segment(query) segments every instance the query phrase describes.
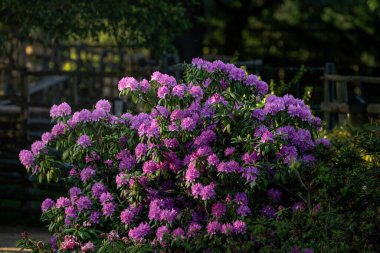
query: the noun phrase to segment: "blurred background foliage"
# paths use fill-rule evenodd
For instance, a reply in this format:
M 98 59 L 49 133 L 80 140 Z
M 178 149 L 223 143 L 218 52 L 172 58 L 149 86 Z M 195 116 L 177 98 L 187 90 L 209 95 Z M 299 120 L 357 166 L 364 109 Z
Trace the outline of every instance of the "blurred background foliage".
M 230 54 L 237 50 L 243 58 L 260 58 L 273 65 L 296 65 L 301 63 L 318 64 L 329 61 L 335 62 L 340 67 L 341 71 L 368 72 L 378 70 L 379 64 L 378 60 L 379 56 L 380 32 L 380 0 L 337 0 L 333 1 L 325 0 L 302 1 L 298 0 L 263 0 L 259 1 L 241 0 L 215 0 L 207 2 L 206 9 L 208 10 L 205 22 L 208 30 L 204 37 L 204 51 L 215 53 Z
M 337 64 L 339 73 L 353 72 L 372 75 L 379 72 L 380 16 L 380 0 L 374 0 L 247 0 L 194 0 L 188 1 L 156 0 L 133 1 L 101 0 L 87 1 L 57 0 L 46 1 L 40 0 L 23 1 L 19 0 L 2 0 L 0 4 L 0 42 L 17 40 L 23 44 L 38 40 L 48 44 L 60 41 L 113 44 L 133 48 L 148 48 L 154 57 L 160 57 L 165 52 L 178 53 L 180 61 L 188 61 L 195 56 L 204 55 L 232 56 L 235 52 L 239 52 L 239 60 L 252 59 L 262 59 L 265 64 L 274 66 L 285 65 L 321 65 L 329 61 Z M 1 43 L 4 55 L 10 52 L 9 43 Z

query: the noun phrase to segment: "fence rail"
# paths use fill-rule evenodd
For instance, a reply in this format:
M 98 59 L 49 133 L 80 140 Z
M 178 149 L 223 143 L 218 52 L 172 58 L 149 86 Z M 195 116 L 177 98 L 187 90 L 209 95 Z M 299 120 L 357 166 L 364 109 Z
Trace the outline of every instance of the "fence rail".
M 350 122 L 355 125 L 358 125 L 366 122 L 368 118 L 368 114 L 380 114 L 380 104 L 374 103 L 367 104 L 363 94 L 363 84 L 373 85 L 380 84 L 380 77 L 362 76 L 354 76 L 334 75 L 328 74 L 321 77 L 324 82 L 325 91 L 324 100 L 321 104 L 321 110 L 330 116 L 325 118 L 330 129 L 337 124 L 341 124 L 346 120 L 348 115 L 350 118 Z

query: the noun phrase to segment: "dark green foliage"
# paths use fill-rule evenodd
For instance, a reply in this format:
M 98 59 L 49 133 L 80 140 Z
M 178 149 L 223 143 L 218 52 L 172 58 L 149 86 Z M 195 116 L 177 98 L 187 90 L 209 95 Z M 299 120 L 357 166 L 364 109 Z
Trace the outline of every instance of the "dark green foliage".
M 172 48 L 172 41 L 186 28 L 190 26 L 185 16 L 186 12 L 185 6 L 192 5 L 193 1 L 187 2 L 165 0 L 161 1 L 150 0 L 140 1 L 103 1 L 99 0 L 87 1 L 54 0 L 50 1 L 36 0 L 31 1 L 15 0 L 5 0 L 0 2 L 0 41 L 7 42 L 11 39 L 17 39 L 21 44 L 37 40 L 47 43 L 59 40 L 71 40 L 86 39 L 97 40 L 100 36 L 107 37 L 112 42 L 133 48 L 140 47 L 147 47 L 157 53 Z

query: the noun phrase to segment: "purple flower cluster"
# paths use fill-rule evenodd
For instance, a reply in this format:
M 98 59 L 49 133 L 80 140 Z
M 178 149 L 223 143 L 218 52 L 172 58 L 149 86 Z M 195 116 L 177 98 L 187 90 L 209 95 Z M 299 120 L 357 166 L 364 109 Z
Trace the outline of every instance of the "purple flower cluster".
M 212 62 L 207 61 L 200 58 L 194 58 L 192 61 L 192 65 L 209 73 L 220 72 L 226 74 L 228 79 L 234 81 L 238 81 L 243 83 L 247 86 L 255 86 L 259 94 L 263 95 L 267 94 L 268 90 L 268 85 L 264 82 L 259 79 L 256 75 L 247 75 L 245 70 L 237 67 L 232 64 L 226 64 L 219 60 Z
M 44 159 L 52 159 L 48 152 L 58 144 L 69 152 L 69 158 L 63 158 L 72 165 L 68 182 L 75 187 L 70 188 L 68 197 L 61 197 L 56 200 L 46 199 L 41 206 L 43 213 L 53 209 L 56 216 L 62 215 L 65 228 L 90 227 L 101 230 L 110 241 L 122 240 L 128 243 L 147 243 L 155 245 L 167 246 L 166 239 L 180 240 L 200 236 L 230 236 L 248 233 L 247 222 L 257 212 L 269 219 L 281 217 L 276 208 L 287 202 L 282 192 L 274 188 L 264 191 L 266 203 L 257 202 L 256 187 L 266 180 L 274 178 L 271 187 L 277 182 L 273 175 L 276 171 L 301 161 L 303 167 L 315 162 L 314 149 L 331 146 L 327 139 L 316 139 L 310 130 L 320 127 L 320 120 L 314 117 L 304 102 L 289 95 L 282 97 L 271 95 L 264 97 L 268 90 L 268 85 L 255 75 L 248 75 L 244 69 L 218 61 L 211 62 L 196 58 L 189 67 L 194 76 L 188 84 L 178 83 L 174 77 L 158 72 L 153 73 L 150 80 L 139 81 L 132 77 L 125 77 L 119 81 L 118 88 L 122 94 L 134 93 L 140 98 L 155 100 L 151 110 L 133 115 L 128 112 L 119 117 L 111 115 L 111 102 L 99 99 L 94 110 L 83 109 L 71 115 L 71 108 L 65 103 L 52 107 L 51 114 L 58 122 L 50 132 L 44 133 L 41 139 L 32 144 L 31 150 L 22 150 L 19 155 L 21 163 L 39 173 L 50 169 L 45 166 Z M 59 250 L 89 252 L 94 252 L 96 243 L 71 236 L 60 238 L 61 245 Z M 293 207 L 295 214 L 304 211 L 306 206 L 297 202 Z M 228 87 L 245 93 L 235 95 Z M 116 232 L 114 225 L 123 228 Z
M 48 198 L 46 199 L 42 202 L 41 207 L 42 212 L 45 212 L 49 210 L 55 206 L 55 202 L 52 199 Z
M 71 115 L 71 109 L 70 105 L 65 102 L 62 103 L 58 105 L 53 105 L 50 110 L 50 117 L 54 118 L 59 117 L 61 117 Z
M 150 226 L 146 223 L 140 223 L 138 226 L 130 230 L 129 229 L 128 235 L 132 240 L 140 242 L 141 241 L 151 232 L 151 230 Z
M 28 168 L 29 167 L 31 167 L 34 163 L 35 158 L 32 152 L 28 150 L 21 150 L 19 154 L 19 158 L 22 165 Z
M 78 138 L 77 143 L 79 145 L 83 147 L 84 148 L 88 147 L 92 145 L 92 142 L 89 136 L 84 134 L 85 135 L 82 135 Z

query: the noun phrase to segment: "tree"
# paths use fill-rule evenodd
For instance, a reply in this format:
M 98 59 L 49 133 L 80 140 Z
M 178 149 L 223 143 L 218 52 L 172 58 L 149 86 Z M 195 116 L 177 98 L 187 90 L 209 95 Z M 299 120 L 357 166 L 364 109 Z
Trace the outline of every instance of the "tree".
M 0 31 L 1 53 L 7 57 L 6 64 L 12 68 L 17 66 L 14 56 L 16 51 L 21 49 L 20 44 L 37 41 L 47 44 L 53 44 L 58 41 L 72 39 L 72 40 L 85 39 L 98 40 L 102 35 L 106 35 L 116 44 L 133 48 L 144 47 L 151 49 L 157 56 L 165 50 L 173 50 L 172 41 L 184 30 L 190 25 L 185 17 L 186 9 L 181 1 L 164 0 L 160 1 L 152 0 L 137 1 L 127 0 L 123 1 L 113 0 L 95 0 L 89 1 L 81 0 L 77 1 L 65 0 L 33 0 L 29 1 L 17 0 L 5 0 L 0 2 Z
M 207 32 L 204 37 L 208 51 L 219 54 L 231 55 L 237 50 L 240 54 L 240 58 L 244 59 L 261 58 L 268 64 L 279 65 L 287 65 L 304 63 L 313 64 L 322 64 L 328 61 L 333 61 L 340 67 L 339 72 L 361 72 L 365 74 L 375 73 L 380 67 L 379 61 L 380 51 L 377 46 L 380 42 L 380 14 L 380 0 L 338 0 L 334 1 L 324 0 L 303 1 L 297 0 L 281 0 L 277 1 L 267 0 L 258 1 L 254 0 L 213 0 L 209 2 L 207 22 Z

